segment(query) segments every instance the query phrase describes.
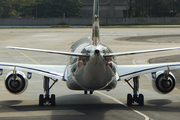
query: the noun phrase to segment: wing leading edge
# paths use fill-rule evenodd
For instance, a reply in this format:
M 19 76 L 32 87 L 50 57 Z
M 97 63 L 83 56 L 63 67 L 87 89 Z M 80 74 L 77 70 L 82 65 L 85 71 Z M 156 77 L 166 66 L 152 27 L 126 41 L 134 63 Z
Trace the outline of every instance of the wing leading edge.
M 129 79 L 135 77 L 145 74 L 146 74 L 159 71 L 167 70 L 170 69 L 168 70 L 173 70 L 180 69 L 180 62 L 177 62 L 173 63 L 167 63 L 157 64 L 153 64 L 137 65 L 121 65 L 117 66 L 117 71 L 119 75 L 121 81 L 122 80 Z
M 25 64 L 21 64 L 9 63 L 5 63 L 1 62 L 0 65 L 2 70 L 3 69 L 14 70 L 15 67 L 16 70 L 27 71 L 25 72 L 30 72 L 41 75 L 55 79 L 61 80 L 63 77 L 64 72 L 66 68 L 66 66 L 64 65 L 41 65 Z

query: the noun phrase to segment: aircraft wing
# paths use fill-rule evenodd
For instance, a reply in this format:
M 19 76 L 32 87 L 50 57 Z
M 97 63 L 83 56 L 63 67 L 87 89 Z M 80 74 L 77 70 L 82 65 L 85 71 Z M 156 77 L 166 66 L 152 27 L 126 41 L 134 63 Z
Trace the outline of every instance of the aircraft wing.
M 59 80 L 63 78 L 64 70 L 65 72 L 66 66 L 64 65 L 42 65 L 26 64 L 22 64 L 10 63 L 6 63 L 0 62 L 0 69 L 5 69 L 12 70 L 16 69 L 17 70 L 29 72 L 42 75 L 48 77 L 55 79 L 58 79 Z
M 159 71 L 167 70 L 170 69 L 168 70 L 173 70 L 180 69 L 180 62 L 176 62 L 172 63 L 167 63 L 157 64 L 153 64 L 137 65 L 118 65 L 117 67 L 117 71 L 119 75 L 121 81 L 122 80 L 129 79 L 135 77 L 145 74 L 151 73 Z

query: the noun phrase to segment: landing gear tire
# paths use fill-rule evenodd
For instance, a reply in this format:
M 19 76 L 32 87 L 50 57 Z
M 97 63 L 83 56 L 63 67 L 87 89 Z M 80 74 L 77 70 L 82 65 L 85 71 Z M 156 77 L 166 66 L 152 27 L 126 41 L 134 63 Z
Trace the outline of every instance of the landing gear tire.
M 39 106 L 43 106 L 44 104 L 44 96 L 45 95 L 41 94 L 39 96 Z
M 143 94 L 139 94 L 139 106 L 144 106 L 144 98 Z
M 132 97 L 131 93 L 130 95 L 129 93 L 127 96 L 127 106 L 132 106 L 132 103 L 136 102 L 140 105 L 138 106 L 144 106 L 144 98 L 143 94 L 139 94 L 139 97 L 135 96 L 137 97 Z
M 132 96 L 133 95 L 129 94 L 127 96 L 127 106 L 132 106 L 133 100 Z
M 51 96 L 51 106 L 55 106 L 56 102 L 55 104 L 55 95 L 53 93 Z
M 86 90 L 84 90 L 84 94 L 88 94 L 88 91 Z M 89 91 L 89 94 L 93 94 L 94 91 Z
M 43 106 L 45 102 L 46 103 L 50 103 L 52 105 L 50 106 L 55 106 L 56 102 L 55 104 L 55 95 L 53 94 L 52 93 L 51 98 L 47 97 L 43 97 L 45 96 L 42 94 L 40 94 L 39 97 L 39 106 Z
M 90 91 L 90 94 L 93 94 L 94 91 Z
M 89 92 L 85 90 L 84 89 L 84 94 L 87 94 Z

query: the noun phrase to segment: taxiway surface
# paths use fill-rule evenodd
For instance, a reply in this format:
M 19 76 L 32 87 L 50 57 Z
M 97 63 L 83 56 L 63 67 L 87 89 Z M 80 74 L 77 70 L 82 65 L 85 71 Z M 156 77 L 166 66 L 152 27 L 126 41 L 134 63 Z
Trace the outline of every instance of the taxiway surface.
M 38 95 L 43 93 L 43 77 L 38 75 L 33 74 L 33 76 L 29 83 L 27 90 L 22 95 L 12 95 L 4 88 L 4 78 L 9 71 L 5 70 L 3 75 L 0 78 L 0 119 L 7 120 L 32 119 L 45 120 L 43 119 L 52 120 L 118 120 L 146 120 L 150 119 L 157 120 L 167 120 L 171 119 L 175 120 L 179 120 L 180 116 L 180 90 L 176 87 L 170 94 L 164 95 L 156 93 L 153 89 L 151 83 L 151 79 L 148 74 L 141 76 L 140 83 L 140 93 L 143 93 L 145 98 L 145 106 L 141 107 L 136 104 L 130 107 L 126 106 L 127 93 L 132 93 L 132 89 L 124 81 L 120 81 L 115 89 L 109 92 L 103 91 L 97 91 L 92 95 L 84 95 L 82 91 L 72 91 L 67 88 L 65 82 L 60 81 L 52 88 L 51 93 L 56 94 L 56 100 L 57 106 L 53 107 L 48 105 L 41 107 L 38 106 Z M 21 51 L 6 49 L 5 46 L 11 46 L 44 49 L 64 51 L 71 51 L 69 49 L 74 42 L 85 37 L 91 37 L 91 29 L 77 29 L 72 29 L 0 29 L 0 62 L 6 62 L 36 64 L 48 64 L 61 65 L 68 64 L 68 58 L 67 56 L 33 52 Z M 180 28 L 118 28 L 116 29 L 100 29 L 100 37 L 101 41 L 110 47 L 115 52 L 135 51 L 140 50 L 174 47 L 180 47 Z M 124 64 L 147 64 L 148 59 L 160 56 L 162 57 L 172 55 L 179 55 L 180 50 L 176 50 L 172 51 L 160 52 L 117 57 L 116 58 L 117 64 L 123 65 Z M 176 59 L 179 63 L 180 60 Z

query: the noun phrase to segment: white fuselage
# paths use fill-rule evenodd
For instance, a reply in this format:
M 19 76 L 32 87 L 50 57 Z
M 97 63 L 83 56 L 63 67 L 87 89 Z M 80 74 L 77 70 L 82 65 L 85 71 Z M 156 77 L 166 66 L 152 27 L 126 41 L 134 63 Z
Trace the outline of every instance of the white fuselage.
M 105 89 L 110 90 L 115 88 L 118 77 L 116 77 L 117 73 L 116 72 L 116 66 L 113 61 L 109 58 L 104 58 L 103 55 L 109 53 L 110 51 L 106 46 L 100 45 L 97 46 L 91 45 L 84 44 L 81 40 L 81 45 L 77 44 L 79 42 L 75 43 L 81 47 L 75 47 L 77 48 L 73 50 L 76 52 L 79 52 L 88 54 L 90 56 L 88 57 L 71 57 L 71 63 L 67 68 L 67 73 L 65 77 L 67 82 L 67 86 L 71 89 L 76 90 L 107 90 Z M 86 39 L 85 41 L 88 43 Z M 76 46 L 75 44 L 74 47 Z
M 115 74 L 108 64 L 105 61 L 102 57 L 102 56 L 98 55 L 100 56 L 92 56 L 88 62 L 84 65 L 83 65 L 74 72 L 73 75 L 74 79 L 82 88 L 91 90 L 96 89 L 102 89 L 109 85 L 112 81 L 115 75 Z
M 93 21 L 92 38 L 90 39 L 84 39 L 80 40 L 73 44 L 71 48 L 71 52 L 80 53 L 81 53 L 87 56 L 70 57 L 70 64 L 66 69 L 64 78 L 67 82 L 67 83 L 68 88 L 75 90 L 92 90 L 90 91 L 97 90 L 110 90 L 116 87 L 117 81 L 119 79 L 119 75 L 117 75 L 116 68 L 117 68 L 114 62 L 112 57 L 104 57 L 104 54 L 105 55 L 112 52 L 107 46 L 101 44 L 100 40 L 99 27 L 99 0 L 94 0 L 93 11 Z

